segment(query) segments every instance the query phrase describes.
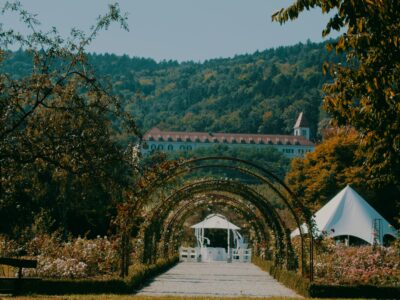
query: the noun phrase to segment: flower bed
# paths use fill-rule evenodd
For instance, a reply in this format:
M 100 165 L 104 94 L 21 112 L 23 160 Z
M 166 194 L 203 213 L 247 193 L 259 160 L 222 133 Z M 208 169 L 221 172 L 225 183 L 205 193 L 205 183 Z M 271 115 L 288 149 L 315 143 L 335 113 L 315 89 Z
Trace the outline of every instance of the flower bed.
M 27 242 L 22 246 L 12 241 L 6 242 L 0 238 L 1 255 L 16 257 L 21 251 L 26 256 L 38 260 L 38 265 L 36 269 L 24 269 L 24 276 L 32 277 L 51 278 L 79 278 L 96 277 L 101 276 L 106 277 L 112 275 L 117 271 L 118 265 L 117 246 L 116 242 L 106 237 L 98 237 L 94 239 L 78 238 L 70 239 L 66 242 L 61 241 L 57 235 L 40 235 Z
M 348 247 L 341 245 L 328 247 L 325 251 L 317 251 L 315 258 L 314 272 L 315 276 L 315 282 L 323 284 L 339 285 L 347 284 L 356 285 L 365 284 L 387 286 L 400 286 L 400 258 L 399 251 L 395 246 L 389 247 L 373 247 L 369 246 L 353 247 Z

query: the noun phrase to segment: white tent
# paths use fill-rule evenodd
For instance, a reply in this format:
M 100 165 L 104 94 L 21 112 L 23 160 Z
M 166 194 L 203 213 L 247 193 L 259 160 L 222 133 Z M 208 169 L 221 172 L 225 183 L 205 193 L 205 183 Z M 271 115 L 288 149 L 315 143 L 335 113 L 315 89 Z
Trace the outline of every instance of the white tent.
M 227 220 L 224 216 L 217 214 L 212 214 L 208 216 L 201 222 L 191 226 L 191 228 L 200 229 L 225 229 L 236 230 L 240 230 L 240 228 Z
M 319 234 L 326 233 L 329 237 L 346 236 L 355 236 L 371 244 L 375 241 L 382 245 L 384 235 L 388 235 L 397 236 L 397 231 L 372 207 L 354 190 L 348 185 L 324 206 L 314 215 L 314 220 Z M 298 228 L 291 233 L 291 237 L 301 234 Z M 307 226 L 303 223 L 302 231 L 307 234 Z

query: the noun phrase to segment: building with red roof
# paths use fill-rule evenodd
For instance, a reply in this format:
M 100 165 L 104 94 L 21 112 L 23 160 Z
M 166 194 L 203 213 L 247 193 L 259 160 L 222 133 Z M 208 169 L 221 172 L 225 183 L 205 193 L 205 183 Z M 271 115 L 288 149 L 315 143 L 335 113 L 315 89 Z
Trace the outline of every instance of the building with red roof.
M 211 147 L 217 144 L 223 144 L 232 147 L 249 147 L 261 149 L 267 147 L 271 147 L 275 148 L 290 158 L 299 157 L 303 157 L 305 153 L 312 152 L 315 146 L 310 140 L 310 131 L 308 123 L 303 114 L 301 112 L 294 126 L 294 135 L 251 134 L 237 133 L 218 133 L 196 132 L 162 131 L 155 127 L 148 131 L 143 138 L 145 145 L 143 148 L 143 153 L 146 153 L 157 150 L 168 152 L 175 151 L 190 151 L 202 147 Z

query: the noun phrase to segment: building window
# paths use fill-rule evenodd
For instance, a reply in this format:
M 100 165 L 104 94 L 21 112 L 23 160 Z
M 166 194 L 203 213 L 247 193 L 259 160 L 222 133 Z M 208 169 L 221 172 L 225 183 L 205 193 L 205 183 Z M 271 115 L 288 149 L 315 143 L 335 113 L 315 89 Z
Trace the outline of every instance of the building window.
M 163 150 L 163 145 L 158 145 L 157 149 L 159 150 Z
M 181 150 L 185 150 L 185 146 L 183 145 L 182 145 L 178 148 Z
M 172 151 L 173 150 L 173 146 L 171 144 L 167 146 L 168 151 Z
M 192 146 L 188 145 L 187 148 L 187 150 L 192 150 Z
M 154 144 L 151 145 L 151 150 L 155 150 L 156 149 L 156 145 Z

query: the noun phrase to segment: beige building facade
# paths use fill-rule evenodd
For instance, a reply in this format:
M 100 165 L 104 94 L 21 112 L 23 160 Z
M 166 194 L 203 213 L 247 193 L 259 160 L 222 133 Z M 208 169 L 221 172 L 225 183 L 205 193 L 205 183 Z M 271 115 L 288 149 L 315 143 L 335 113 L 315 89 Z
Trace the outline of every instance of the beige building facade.
M 211 147 L 217 144 L 222 144 L 231 147 L 237 147 L 257 149 L 265 149 L 265 147 L 273 147 L 289 158 L 302 157 L 307 153 L 314 151 L 315 145 L 309 140 L 310 136 L 310 128 L 304 116 L 301 112 L 295 124 L 293 135 L 248 134 L 236 133 L 217 133 L 195 132 L 162 131 L 156 127 L 147 132 L 143 137 L 144 143 L 142 153 L 146 154 L 156 150 L 168 152 L 177 151 L 191 151 L 200 148 Z

